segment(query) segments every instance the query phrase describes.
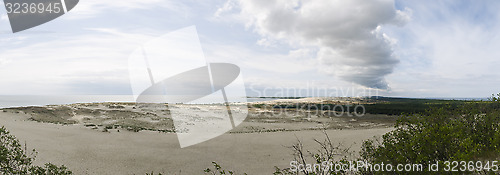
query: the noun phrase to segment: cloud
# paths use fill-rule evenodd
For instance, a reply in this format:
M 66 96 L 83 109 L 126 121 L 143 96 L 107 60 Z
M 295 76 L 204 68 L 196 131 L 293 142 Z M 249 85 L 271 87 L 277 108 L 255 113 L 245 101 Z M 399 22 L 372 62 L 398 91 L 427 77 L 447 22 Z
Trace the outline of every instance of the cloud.
M 290 51 L 289 53 L 285 55 L 272 53 L 265 53 L 255 52 L 250 49 L 240 46 L 212 43 L 203 46 L 207 60 L 210 62 L 226 62 L 239 65 L 245 71 L 256 73 L 255 72 L 270 74 L 299 74 L 307 71 L 314 70 L 315 64 L 310 58 L 314 57 L 313 50 L 307 49 L 299 49 Z
M 217 11 L 216 15 L 220 15 L 224 12 L 234 15 L 234 9 L 238 9 L 238 16 L 233 18 L 243 20 L 246 26 L 252 29 L 264 38 L 258 43 L 265 45 L 275 40 L 284 42 L 295 48 L 308 47 L 314 46 L 318 48 L 317 59 L 321 63 L 320 70 L 328 74 L 337 76 L 346 81 L 356 83 L 367 87 L 383 89 L 389 89 L 384 77 L 392 72 L 395 65 L 400 61 L 393 55 L 393 46 L 396 41 L 382 32 L 381 26 L 388 24 L 401 26 L 410 20 L 409 10 L 401 11 L 395 9 L 393 0 L 376 0 L 372 1 L 356 0 L 345 1 L 339 0 L 328 0 L 308 1 L 296 0 L 292 1 L 286 0 L 277 0 L 273 1 L 263 0 L 257 1 L 229 1 Z
M 456 1 L 450 0 L 437 2 L 428 0 L 415 2 L 403 1 L 399 5 L 411 8 L 413 12 L 411 21 L 402 30 L 388 31 L 392 36 L 400 39 L 395 53 L 402 59 L 392 75 L 387 77 L 393 88 L 403 92 L 398 95 L 413 94 L 418 97 L 482 97 L 498 91 L 500 76 L 498 69 L 500 53 L 498 49 L 500 45 L 500 22 L 500 15 L 498 11 L 500 2 L 492 1 L 477 3 L 466 1 Z M 421 92 L 411 92 L 419 89 Z
M 69 94 L 73 95 L 86 94 L 126 94 L 130 93 L 128 76 L 128 71 L 127 59 L 129 55 L 137 46 L 153 37 L 151 36 L 131 33 L 127 34 L 115 29 L 99 28 L 101 29 L 92 29 L 96 33 L 76 35 L 68 34 L 61 34 L 56 37 L 49 35 L 34 35 L 27 39 L 23 45 L 5 49 L 0 49 L 0 64 L 4 64 L 0 70 L 0 78 L 2 81 L 0 84 L 0 92 L 3 94 L 13 94 L 44 95 L 51 94 L 62 95 Z M 99 90 L 99 85 L 103 85 L 103 89 Z M 10 47 L 7 44 L 3 47 Z
M 6 65 L 12 61 L 9 59 L 4 59 L 0 58 L 0 66 L 2 66 Z
M 77 19 L 95 17 L 101 15 L 99 14 L 108 13 L 111 11 L 128 11 L 136 9 L 152 9 L 158 7 L 162 8 L 162 10 L 175 11 L 175 12 L 184 13 L 189 9 L 186 5 L 181 2 L 169 0 L 128 0 L 114 1 L 92 0 L 87 0 L 83 1 L 80 1 L 78 5 L 71 12 L 77 14 L 69 17 L 71 19 Z
M 500 23 L 498 23 L 500 16 L 497 12 L 500 3 L 497 2 L 464 4 L 463 2 L 451 1 L 442 1 L 440 4 L 443 8 L 425 6 L 418 3 L 412 3 L 406 4 L 413 7 L 415 11 L 419 11 L 414 16 L 415 23 L 410 23 L 405 33 L 413 38 L 405 49 L 416 48 L 424 48 L 422 57 L 426 57 L 431 60 L 430 67 L 435 74 L 440 74 L 449 78 L 458 78 L 466 76 L 469 74 L 477 74 L 496 73 L 495 63 L 498 63 L 498 58 L 500 54 L 498 51 L 500 36 L 497 31 L 500 30 Z M 471 8 L 464 8 L 462 11 L 461 6 L 466 6 Z M 467 67 L 467 71 L 463 70 Z M 434 19 L 438 17 L 439 20 Z
M 3 21 L 8 19 L 8 18 L 7 14 L 0 14 L 0 20 Z

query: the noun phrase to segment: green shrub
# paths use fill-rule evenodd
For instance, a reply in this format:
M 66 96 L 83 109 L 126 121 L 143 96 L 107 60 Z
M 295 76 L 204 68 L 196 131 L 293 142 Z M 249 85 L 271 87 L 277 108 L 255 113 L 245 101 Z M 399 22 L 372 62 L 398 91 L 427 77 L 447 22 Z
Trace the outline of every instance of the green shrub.
M 236 174 L 232 171 L 223 169 L 220 165 L 215 162 L 212 162 L 212 163 L 214 167 L 214 169 L 208 168 L 204 170 L 205 174 L 220 175 L 231 175 Z M 246 175 L 246 173 L 243 174 Z
M 497 160 L 500 156 L 500 114 L 497 101 L 489 103 L 476 102 L 464 104 L 458 107 L 452 107 L 450 106 L 432 109 L 425 113 L 406 116 L 401 117 L 397 122 L 396 129 L 384 135 L 381 142 L 374 140 L 369 140 L 364 142 L 361 153 L 362 159 L 373 164 L 378 164 L 382 163 L 395 165 L 400 164 L 420 164 L 424 165 L 424 171 L 427 170 L 429 165 L 439 162 L 440 172 L 434 172 L 442 175 L 444 166 L 444 161 L 478 161 Z M 400 172 L 404 174 L 418 173 L 420 172 Z M 367 172 L 377 174 L 382 172 Z M 471 172 L 456 172 L 462 174 Z
M 259 104 L 252 104 L 251 107 L 256 108 L 264 108 L 265 106 L 266 105 L 261 103 Z
M 58 167 L 58 166 L 48 163 L 43 167 L 37 166 L 31 165 L 35 159 L 36 155 L 36 151 L 33 149 L 31 153 L 28 153 L 26 146 L 23 147 L 16 138 L 15 136 L 11 135 L 9 131 L 3 126 L 0 129 L 0 174 L 32 174 L 41 175 L 45 174 L 56 175 L 64 175 L 73 174 L 64 166 Z
M 1 127 L 0 130 L 0 174 L 26 174 L 28 171 L 34 159 L 33 156 L 29 156 L 25 154 L 26 150 L 21 148 L 22 147 L 18 140 L 13 136 L 3 127 Z
M 44 167 L 36 166 L 32 166 L 30 169 L 29 174 L 42 175 L 71 175 L 72 173 L 72 172 L 68 170 L 68 168 L 63 165 L 60 167 L 59 167 L 56 165 L 50 163 L 46 163 Z

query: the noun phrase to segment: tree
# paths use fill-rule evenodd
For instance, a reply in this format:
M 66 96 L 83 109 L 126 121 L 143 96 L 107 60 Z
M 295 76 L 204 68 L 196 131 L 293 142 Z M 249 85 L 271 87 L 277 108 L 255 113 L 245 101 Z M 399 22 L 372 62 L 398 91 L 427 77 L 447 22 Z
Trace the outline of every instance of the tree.
M 374 140 L 365 141 L 363 145 L 361 155 L 363 159 L 373 164 L 388 163 L 393 165 L 402 164 L 423 164 L 425 171 L 430 164 L 439 163 L 440 172 L 434 172 L 442 175 L 445 161 L 478 161 L 497 160 L 500 156 L 500 111 L 498 108 L 500 93 L 498 97 L 493 97 L 490 102 L 470 102 L 458 107 L 443 107 L 430 110 L 423 114 L 404 116 L 397 120 L 396 129 L 384 135 L 381 142 Z M 418 174 L 422 172 L 400 172 L 404 174 L 409 174 L 413 173 Z M 459 172 L 461 173 L 472 173 L 469 171 Z M 370 172 L 376 174 L 380 172 Z

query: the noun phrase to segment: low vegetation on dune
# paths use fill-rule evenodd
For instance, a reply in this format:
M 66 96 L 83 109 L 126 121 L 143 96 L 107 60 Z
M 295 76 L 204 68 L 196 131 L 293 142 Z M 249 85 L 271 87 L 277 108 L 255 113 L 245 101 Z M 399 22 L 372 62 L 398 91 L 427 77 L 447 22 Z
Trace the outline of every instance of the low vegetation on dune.
M 474 173 L 495 174 L 500 171 L 493 172 L 496 168 L 491 167 L 492 161 L 498 161 L 500 157 L 500 104 L 498 100 L 500 93 L 497 97 L 492 97 L 490 102 L 474 102 L 463 104 L 459 106 L 448 106 L 432 109 L 424 113 L 420 114 L 407 115 L 399 119 L 394 130 L 384 135 L 381 141 L 371 140 L 366 141 L 363 145 L 361 154 L 362 159 L 372 163 L 409 164 L 422 164 L 424 171 L 429 170 L 430 164 L 439 164 L 439 172 L 433 172 L 441 174 L 447 171 L 449 163 L 454 161 L 461 162 L 466 162 L 468 169 L 456 168 L 458 174 Z M 486 163 L 490 163 L 489 169 L 485 169 Z M 481 161 L 483 165 L 480 168 L 478 161 Z M 370 172 L 374 174 L 378 174 L 381 172 Z M 471 161 L 474 165 L 468 165 Z M 408 174 L 412 172 L 406 172 L 403 174 Z M 417 174 L 420 172 L 413 172 Z
M 361 168 L 356 171 L 330 170 L 306 169 L 276 168 L 275 175 L 300 174 L 314 175 L 325 174 L 467 174 L 498 174 L 500 154 L 500 93 L 486 101 L 467 101 L 382 98 L 380 101 L 368 100 L 366 111 L 375 111 L 388 116 L 395 115 L 392 119 L 396 120 L 393 130 L 380 137 L 364 141 L 358 154 L 330 139 L 326 133 L 324 140 L 315 140 L 319 149 L 311 150 L 304 147 L 300 141 L 290 146 L 294 153 L 290 160 L 295 161 L 299 164 L 322 164 L 326 161 L 331 164 L 349 164 L 349 161 L 364 162 L 372 165 L 384 163 L 394 165 L 418 164 L 422 165 L 422 169 L 415 171 L 378 171 L 368 168 Z M 57 121 L 57 115 L 61 120 L 68 121 L 85 122 L 86 118 L 79 118 L 74 116 L 88 115 L 101 116 L 89 120 L 93 121 L 104 120 L 114 121 L 105 129 L 114 129 L 114 125 L 133 127 L 139 121 L 139 125 L 146 126 L 154 119 L 158 123 L 159 118 L 140 107 L 132 108 L 134 104 L 126 105 L 110 104 L 104 107 L 100 104 L 93 104 L 99 106 L 87 107 L 82 106 L 65 108 L 58 111 L 49 109 L 45 110 L 34 107 L 17 110 L 29 114 L 34 114 L 33 121 L 38 117 L 47 118 L 51 121 Z M 22 146 L 3 126 L 0 130 L 0 174 L 72 174 L 65 166 L 57 166 L 49 163 L 44 166 L 34 166 L 33 161 L 36 154 L 35 150 L 28 152 L 26 146 Z M 265 110 L 270 104 L 250 105 L 251 113 L 247 120 L 266 124 L 279 122 L 292 123 L 297 121 L 290 119 L 285 119 L 278 115 L 265 115 L 273 112 L 276 108 Z M 232 171 L 225 169 L 213 161 L 214 167 L 203 170 L 207 174 L 237 174 Z M 124 118 L 122 113 L 116 110 L 129 108 L 133 112 L 125 115 L 133 115 Z M 304 106 L 285 104 L 285 110 L 295 110 Z M 331 112 L 320 111 L 318 117 L 329 118 Z M 305 104 L 311 109 L 325 104 Z M 453 161 L 459 162 L 453 172 Z M 438 169 L 429 170 L 432 165 L 437 165 Z M 465 161 L 465 170 L 460 163 Z M 299 115 L 309 115 L 302 111 Z M 60 115 L 68 115 L 62 119 Z M 318 122 L 319 118 L 312 120 Z
M 471 102 L 460 101 L 432 107 L 423 112 L 407 114 L 403 114 L 398 119 L 394 130 L 382 136 L 381 140 L 377 139 L 366 140 L 363 144 L 358 158 L 353 158 L 349 150 L 342 146 L 334 145 L 327 135 L 324 142 L 317 142 L 321 149 L 312 151 L 304 149 L 300 141 L 292 146 L 294 153 L 293 159 L 302 165 L 313 164 L 322 164 L 325 160 L 335 165 L 352 161 L 361 161 L 373 165 L 377 164 L 406 165 L 422 165 L 422 169 L 406 171 L 375 171 L 371 168 L 362 168 L 357 171 L 338 171 L 331 169 L 324 171 L 312 168 L 294 171 L 290 168 L 281 169 L 277 168 L 276 174 L 305 174 L 309 175 L 330 174 L 450 174 L 499 174 L 500 144 L 500 93 L 495 96 L 491 97 L 489 101 Z M 432 165 L 438 165 L 432 168 L 428 168 Z M 457 166 L 452 163 L 456 162 Z
M 121 129 L 137 132 L 143 130 L 147 130 L 165 132 L 174 132 L 174 125 L 172 119 L 168 116 L 169 112 L 165 104 L 147 104 L 125 103 L 80 103 L 82 104 L 60 105 L 53 105 L 40 107 L 36 106 L 2 109 L 8 112 L 23 113 L 29 115 L 29 120 L 46 123 L 62 124 L 64 125 L 81 124 L 90 128 L 107 132 L 113 129 L 117 131 Z
M 425 99 L 411 98 L 400 98 L 388 97 L 372 96 L 374 97 L 358 98 L 343 97 L 313 101 L 295 101 L 273 102 L 258 102 L 250 105 L 251 108 L 260 109 L 270 109 L 281 110 L 286 109 L 290 110 L 294 109 L 299 110 L 318 110 L 325 111 L 329 110 L 339 112 L 362 113 L 392 115 L 398 116 L 402 114 L 406 114 L 421 113 L 425 112 L 431 108 L 437 108 L 449 106 L 456 107 L 473 102 L 478 102 L 480 101 L 460 100 Z M 490 103 L 486 101 L 481 102 L 482 103 Z
M 125 130 L 137 132 L 147 130 L 168 133 L 182 132 L 182 129 L 174 128 L 174 123 L 170 115 L 171 107 L 194 116 L 205 116 L 203 117 L 193 117 L 193 120 L 201 119 L 209 121 L 216 120 L 218 116 L 209 116 L 217 114 L 217 110 L 226 110 L 225 106 L 218 104 L 203 105 L 201 104 L 182 104 L 178 105 L 154 104 L 118 103 L 81 103 L 79 104 L 20 107 L 4 109 L 2 111 L 13 113 L 19 113 L 27 115 L 29 120 L 46 123 L 50 123 L 66 125 L 82 125 L 90 129 L 106 132 L 117 132 Z M 263 105 L 259 108 L 253 107 L 258 104 L 249 104 L 247 119 L 243 123 L 235 129 L 231 130 L 230 133 L 245 133 L 278 132 L 310 130 L 335 129 L 356 129 L 360 128 L 365 129 L 371 128 L 390 127 L 394 125 L 396 116 L 391 116 L 384 114 L 367 114 L 362 117 L 357 117 L 352 112 L 337 112 L 327 107 L 315 110 L 316 103 L 298 103 L 300 104 L 288 105 L 283 108 L 279 108 L 267 105 Z M 299 108 L 296 108 L 297 105 L 303 105 Z

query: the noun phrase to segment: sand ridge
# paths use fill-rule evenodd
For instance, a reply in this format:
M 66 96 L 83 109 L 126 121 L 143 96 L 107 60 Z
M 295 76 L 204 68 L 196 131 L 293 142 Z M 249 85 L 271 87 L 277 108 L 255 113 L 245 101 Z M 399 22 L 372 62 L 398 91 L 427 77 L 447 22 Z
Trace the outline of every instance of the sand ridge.
M 323 139 L 322 129 L 326 129 L 330 136 L 335 142 L 342 142 L 346 145 L 351 145 L 354 150 L 358 149 L 363 140 L 382 135 L 392 129 L 391 120 L 382 116 L 373 116 L 365 118 L 341 117 L 306 115 L 299 113 L 295 115 L 287 114 L 275 114 L 276 111 L 251 109 L 248 117 L 240 126 L 221 136 L 196 145 L 181 149 L 175 133 L 148 129 L 142 129 L 137 132 L 123 128 L 119 129 L 110 129 L 106 132 L 102 132 L 108 121 L 120 122 L 120 118 L 138 120 L 145 122 L 158 121 L 145 119 L 155 117 L 152 111 L 168 112 L 162 106 L 155 106 L 155 110 L 149 111 L 152 107 L 147 110 L 139 111 L 137 106 L 118 104 L 96 104 L 92 107 L 85 107 L 81 105 L 68 105 L 50 106 L 39 108 L 0 109 L 0 123 L 9 129 L 15 136 L 28 145 L 29 149 L 34 148 L 39 152 L 36 163 L 51 162 L 57 164 L 64 164 L 77 174 L 144 174 L 152 171 L 170 174 L 202 174 L 204 169 L 212 166 L 211 162 L 216 161 L 225 168 L 239 172 L 245 172 L 251 174 L 272 174 L 275 165 L 286 169 L 292 158 L 291 151 L 288 147 L 300 139 L 306 146 L 315 147 L 314 138 Z M 53 121 L 61 119 L 75 122 L 57 124 L 37 121 L 33 119 L 34 111 L 43 114 L 37 117 L 47 117 Z M 91 126 L 85 124 L 92 122 L 95 126 Z M 126 113 L 135 109 L 136 113 Z M 110 126 L 117 123 L 110 122 Z M 45 109 L 49 112 L 41 112 Z

